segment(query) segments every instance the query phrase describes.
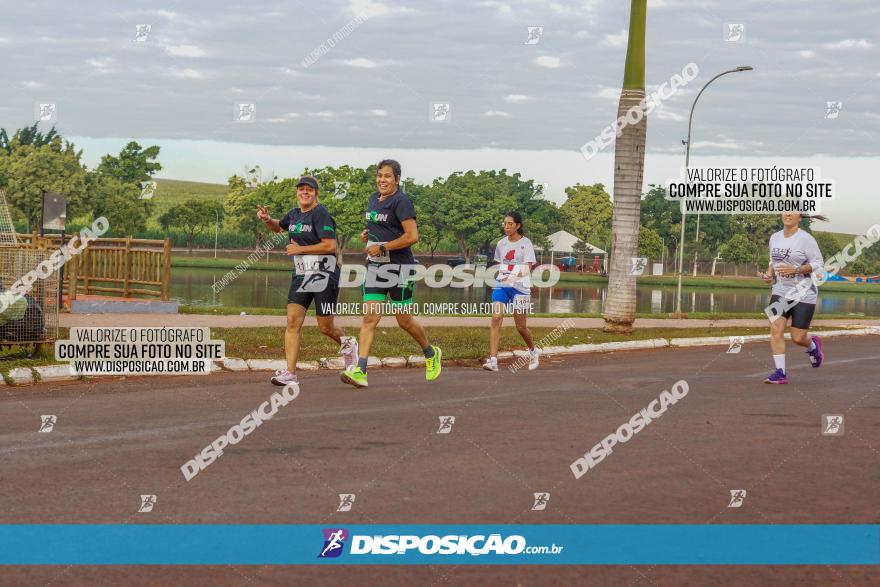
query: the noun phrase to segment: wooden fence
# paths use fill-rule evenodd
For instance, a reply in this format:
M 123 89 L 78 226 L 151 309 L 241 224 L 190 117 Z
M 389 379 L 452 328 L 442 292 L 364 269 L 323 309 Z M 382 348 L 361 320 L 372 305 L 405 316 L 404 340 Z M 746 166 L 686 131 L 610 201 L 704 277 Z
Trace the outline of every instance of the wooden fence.
M 68 299 L 72 302 L 78 294 L 89 295 L 95 293 L 130 298 L 136 296 L 146 296 L 159 298 L 163 301 L 169 301 L 169 293 L 171 261 L 171 237 L 161 240 L 126 238 L 96 238 L 79 254 L 71 258 L 64 266 L 64 281 L 67 287 Z M 29 248 L 58 249 L 60 245 L 60 235 L 53 235 L 42 237 L 35 233 L 18 235 L 19 244 Z M 69 237 L 65 237 L 65 242 L 69 242 Z

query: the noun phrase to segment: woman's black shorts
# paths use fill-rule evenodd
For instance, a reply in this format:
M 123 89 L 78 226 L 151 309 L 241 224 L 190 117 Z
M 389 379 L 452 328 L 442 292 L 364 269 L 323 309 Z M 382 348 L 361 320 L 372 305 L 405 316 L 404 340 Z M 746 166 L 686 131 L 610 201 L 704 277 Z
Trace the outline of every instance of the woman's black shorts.
M 784 311 L 781 315 L 786 319 L 791 318 L 791 327 L 807 330 L 809 329 L 815 310 L 816 305 L 802 302 L 799 302 L 792 307 Z M 785 307 L 785 300 L 780 295 L 771 295 L 770 302 L 771 305 L 778 302 Z

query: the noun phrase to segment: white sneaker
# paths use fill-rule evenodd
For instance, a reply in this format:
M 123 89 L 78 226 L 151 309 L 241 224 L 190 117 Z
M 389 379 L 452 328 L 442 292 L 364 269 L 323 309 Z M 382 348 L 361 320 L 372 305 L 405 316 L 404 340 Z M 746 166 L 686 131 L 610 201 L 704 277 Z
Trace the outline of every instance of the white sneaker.
M 298 380 L 296 374 L 286 370 L 281 371 L 276 371 L 274 376 L 270 380 L 272 384 L 279 386 L 284 386 L 289 384 L 293 384 L 298 385 Z
M 483 369 L 491 371 L 498 371 L 497 358 L 495 357 L 491 357 L 482 365 Z
M 538 368 L 539 364 L 540 349 L 536 348 L 530 351 L 530 359 L 528 367 L 529 370 L 534 370 Z
M 342 355 L 344 362 L 344 370 L 348 370 L 357 364 L 358 354 L 358 343 L 356 338 L 352 336 L 346 336 L 341 338 L 342 343 L 340 346 L 340 354 Z

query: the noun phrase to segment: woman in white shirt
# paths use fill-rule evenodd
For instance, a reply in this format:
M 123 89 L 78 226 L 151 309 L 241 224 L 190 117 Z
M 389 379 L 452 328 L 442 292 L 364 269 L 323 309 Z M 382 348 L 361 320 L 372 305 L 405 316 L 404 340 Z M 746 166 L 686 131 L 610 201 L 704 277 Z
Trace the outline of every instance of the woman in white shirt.
M 782 213 L 783 230 L 774 233 L 769 240 L 770 258 L 768 269 L 762 276 L 766 284 L 773 284 L 770 303 L 766 313 L 770 319 L 771 347 L 775 369 L 764 381 L 770 384 L 788 384 L 785 366 L 785 342 L 784 335 L 787 322 L 791 320 L 791 340 L 806 349 L 813 368 L 820 367 L 824 359 L 821 339 L 817 336 L 810 336 L 808 332 L 818 298 L 818 288 L 812 277 L 812 273 L 821 273 L 824 269 L 824 261 L 816 240 L 811 234 L 799 228 L 802 215 L 796 212 Z M 827 220 L 824 216 L 810 215 L 813 219 Z
M 537 263 L 534 248 L 531 242 L 524 234 L 522 217 L 518 210 L 506 213 L 502 226 L 506 236 L 499 241 L 496 247 L 494 261 L 499 264 L 498 276 L 492 291 L 493 309 L 490 334 L 490 356 L 482 367 L 491 371 L 498 371 L 497 358 L 501 330 L 505 309 L 509 308 L 512 312 L 517 329 L 529 349 L 529 370 L 535 370 L 539 364 L 539 351 L 535 346 L 531 333 L 527 325 L 527 316 L 531 302 L 531 284 L 530 275 L 532 267 Z

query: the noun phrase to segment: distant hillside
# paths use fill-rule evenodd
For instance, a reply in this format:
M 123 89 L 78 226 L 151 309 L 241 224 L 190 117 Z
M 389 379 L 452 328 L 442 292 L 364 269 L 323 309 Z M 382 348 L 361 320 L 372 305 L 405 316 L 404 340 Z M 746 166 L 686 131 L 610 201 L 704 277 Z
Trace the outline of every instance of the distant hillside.
M 842 245 L 851 242 L 855 239 L 855 235 L 844 233 L 833 232 L 827 231 L 813 230 L 813 234 L 824 233 L 830 234 L 837 239 L 838 242 Z
M 193 198 L 221 202 L 227 193 L 227 186 L 223 184 L 218 184 L 165 179 L 156 179 L 157 187 L 153 199 L 155 206 L 155 211 L 150 223 L 158 226 L 157 218 L 166 210 L 172 206 Z

